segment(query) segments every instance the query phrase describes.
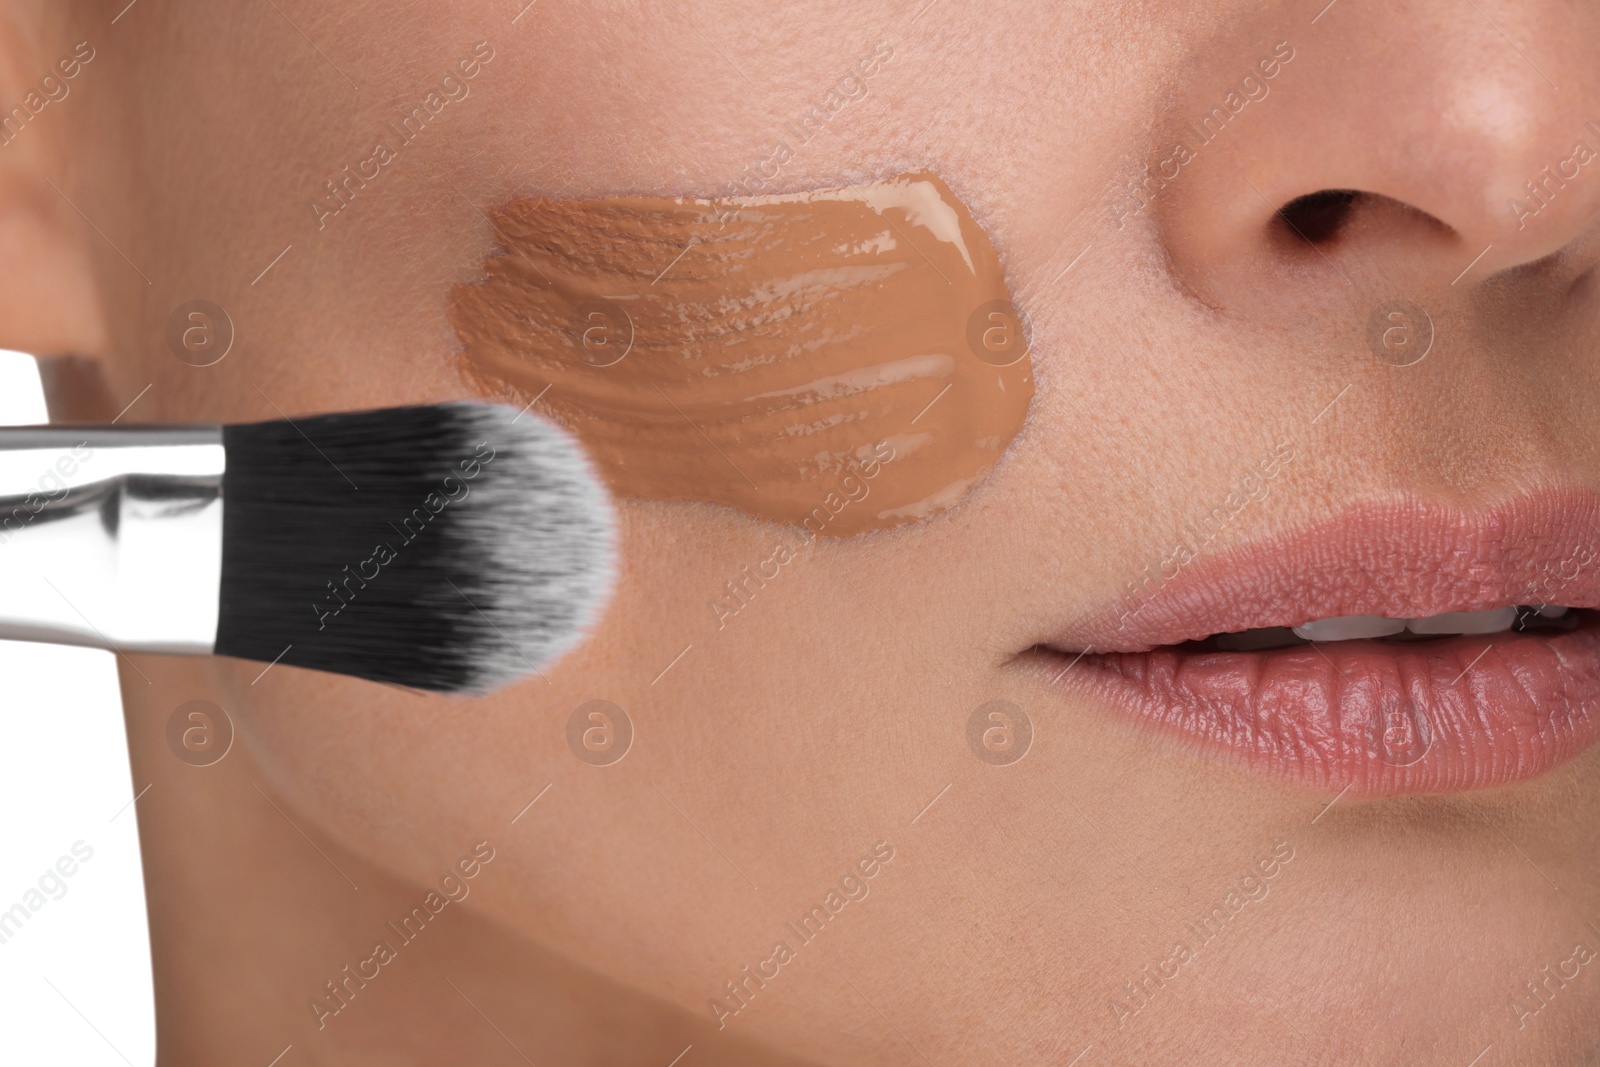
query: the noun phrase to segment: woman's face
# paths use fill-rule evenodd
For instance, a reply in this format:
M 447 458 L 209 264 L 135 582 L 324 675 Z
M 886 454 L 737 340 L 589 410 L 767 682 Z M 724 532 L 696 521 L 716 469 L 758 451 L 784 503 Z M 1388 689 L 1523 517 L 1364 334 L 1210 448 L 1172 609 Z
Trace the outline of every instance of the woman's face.
M 129 421 L 234 421 L 495 395 L 466 365 L 455 304 L 502 244 L 489 217 L 513 200 L 804 192 L 932 171 L 985 229 L 1031 335 L 1031 401 L 1019 433 L 958 504 L 889 529 L 820 538 L 750 582 L 790 529 L 726 504 L 619 497 L 618 585 L 588 642 L 539 676 L 483 699 L 431 696 L 286 667 L 136 658 L 123 672 L 148 861 L 160 992 L 190 991 L 216 1017 L 256 1010 L 258 1043 L 357 1059 L 401 1010 L 419 1048 L 437 1003 L 458 1042 L 490 1041 L 480 1060 L 592 1048 L 607 1026 L 551 1044 L 523 1018 L 526 968 L 582 968 L 613 1005 L 653 1004 L 637 1062 L 732 1054 L 836 1063 L 1575 1063 L 1600 1054 L 1600 779 L 1596 650 L 1581 633 L 1420 645 L 1312 643 L 1276 653 L 1101 655 L 1337 615 L 1423 616 L 1520 604 L 1600 606 L 1593 543 L 1600 536 L 1596 260 L 1600 194 L 1600 13 L 1578 0 L 1014 4 L 508 0 L 423 4 L 141 0 L 27 14 L 8 102 L 86 40 L 94 55 L 3 152 L 14 245 L 39 255 L 7 262 L 12 346 L 92 357 L 104 375 L 56 374 L 61 411 Z M 498 934 L 440 927 L 439 943 L 466 946 L 452 969 L 397 966 L 341 1000 L 327 986 L 481 841 L 490 847 L 464 908 Z M 163 738 L 173 709 L 198 698 L 225 708 L 238 734 L 228 758 L 202 771 L 172 758 Z M 209 367 L 167 339 L 193 300 L 211 301 L 231 321 L 232 347 Z M 202 1047 L 168 1001 L 162 1039 Z M 509 1035 L 501 1044 L 442 979 Z M 428 120 L 403 140 L 396 127 L 421 104 Z

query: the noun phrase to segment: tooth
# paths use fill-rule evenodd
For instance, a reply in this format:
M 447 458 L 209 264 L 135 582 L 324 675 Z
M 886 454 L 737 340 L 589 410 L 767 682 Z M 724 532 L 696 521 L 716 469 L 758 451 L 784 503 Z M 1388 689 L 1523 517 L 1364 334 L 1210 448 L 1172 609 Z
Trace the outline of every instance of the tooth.
M 1360 615 L 1315 620 L 1293 628 L 1294 634 L 1308 641 L 1334 641 L 1387 636 L 1399 633 L 1406 629 L 1406 620 L 1399 620 L 1373 615 Z
M 1542 605 L 1537 609 L 1537 613 L 1542 617 L 1549 618 L 1559 618 L 1565 615 L 1569 610 L 1567 606 L 1551 605 Z
M 1515 622 L 1516 610 L 1513 605 L 1504 608 L 1473 612 L 1454 612 L 1407 620 L 1407 629 L 1416 634 L 1470 634 L 1493 633 L 1509 629 Z

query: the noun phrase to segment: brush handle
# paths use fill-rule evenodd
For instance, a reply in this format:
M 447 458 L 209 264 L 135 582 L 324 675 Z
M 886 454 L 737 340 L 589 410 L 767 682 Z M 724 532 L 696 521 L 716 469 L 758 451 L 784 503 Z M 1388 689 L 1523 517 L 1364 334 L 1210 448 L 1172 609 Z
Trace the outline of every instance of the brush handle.
M 222 481 L 226 460 L 219 426 L 118 428 L 87 426 L 0 429 L 0 638 L 149 652 L 210 653 L 217 633 L 222 562 Z

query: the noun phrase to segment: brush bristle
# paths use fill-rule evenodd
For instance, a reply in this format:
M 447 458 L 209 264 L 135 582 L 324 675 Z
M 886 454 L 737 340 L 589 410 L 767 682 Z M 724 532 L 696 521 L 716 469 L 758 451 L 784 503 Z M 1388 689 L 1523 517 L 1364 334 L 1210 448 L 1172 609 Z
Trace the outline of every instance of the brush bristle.
M 429 690 L 481 693 L 538 670 L 574 645 L 602 608 L 612 580 L 613 520 L 609 499 L 578 445 L 563 431 L 534 415 L 493 404 L 449 403 L 223 427 L 227 467 L 223 483 L 224 546 L 217 654 L 315 669 Z

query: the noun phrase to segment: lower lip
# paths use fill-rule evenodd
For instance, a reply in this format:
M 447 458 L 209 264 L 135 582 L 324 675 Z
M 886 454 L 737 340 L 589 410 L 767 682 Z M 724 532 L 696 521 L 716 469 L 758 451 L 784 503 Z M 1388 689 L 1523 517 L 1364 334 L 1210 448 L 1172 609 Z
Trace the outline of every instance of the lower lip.
M 1365 796 L 1461 792 L 1525 782 L 1548 772 L 1600 742 L 1600 628 L 1592 623 L 1567 633 L 1470 635 L 1414 644 L 1357 640 L 1306 645 L 1259 652 L 1182 652 L 1169 649 L 1081 656 L 1042 649 L 1054 686 L 1097 699 L 1140 720 L 1239 759 L 1252 769 L 1301 785 Z

